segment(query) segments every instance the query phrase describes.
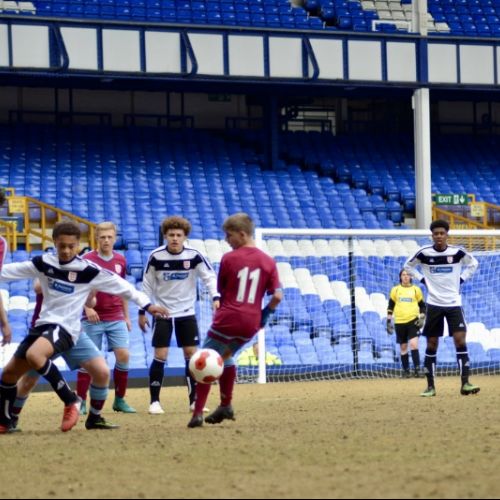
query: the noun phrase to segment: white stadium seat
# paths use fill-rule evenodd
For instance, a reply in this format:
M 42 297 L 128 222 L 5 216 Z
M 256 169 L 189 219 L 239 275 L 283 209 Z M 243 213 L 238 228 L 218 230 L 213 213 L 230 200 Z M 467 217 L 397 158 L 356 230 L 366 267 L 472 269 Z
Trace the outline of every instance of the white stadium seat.
M 0 346 L 0 368 L 3 368 L 12 357 L 19 345 L 18 343 L 12 343 L 5 346 Z
M 413 255 L 417 252 L 420 247 L 416 241 L 414 240 L 404 240 L 403 243 L 408 252 L 408 256 L 412 256 Z
M 365 287 L 355 287 L 355 297 L 357 306 L 362 313 L 369 311 L 375 312 L 375 308 L 371 302 L 370 298 L 366 291 Z
M 318 239 L 313 241 L 313 243 L 317 257 L 331 257 L 332 255 L 331 249 L 329 245 L 327 240 L 323 239 Z
M 490 348 L 500 348 L 500 328 L 492 328 L 490 332 Z
M 267 240 L 267 245 L 269 254 L 273 257 L 286 257 L 287 255 L 282 243 L 281 240 L 277 239 L 271 239 Z
M 298 288 L 298 284 L 291 266 L 289 263 L 278 262 L 277 267 L 280 279 L 281 285 L 282 283 L 283 288 Z
M 207 254 L 207 252 L 204 241 L 199 239 L 190 239 L 188 242 L 188 246 L 190 246 L 205 255 Z
M 315 257 L 317 256 L 315 248 L 311 240 L 299 240 L 298 242 L 298 246 L 301 251 L 303 256 L 308 257 L 306 256 L 311 256 Z
M 371 0 L 362 0 L 362 4 L 363 10 L 374 10 L 376 9 L 375 4 L 375 2 Z
M 393 253 L 391 248 L 387 242 L 388 241 L 382 240 L 376 240 L 375 243 L 375 247 L 377 248 L 378 256 L 382 257 L 385 256 L 393 256 Z
M 11 296 L 8 305 L 8 310 L 22 310 L 27 311 L 28 309 L 29 301 L 28 297 L 22 296 Z
M 19 13 L 19 7 L 17 2 L 13 1 L 4 1 L 3 3 L 2 10 L 6 13 Z
M 303 256 L 301 251 L 296 240 L 283 240 L 283 247 L 288 257 L 297 256 Z
M 393 20 L 392 15 L 390 10 L 379 10 L 378 13 L 379 19 L 382 20 Z
M 213 263 L 220 263 L 223 253 L 220 242 L 220 240 L 210 239 L 205 240 L 205 245 L 207 253 L 209 260 Z
M 330 281 L 330 285 L 336 299 L 340 302 L 341 306 L 350 305 L 351 302 L 350 293 L 345 282 L 339 281 Z
M 2 301 L 6 308 L 9 302 L 10 295 L 9 291 L 4 289 L 0 289 L 0 293 Z
M 334 300 L 335 296 L 330 286 L 330 282 L 329 281 L 328 276 L 319 274 L 320 275 L 314 275 L 312 279 L 315 287 L 322 301 L 329 300 Z
M 375 293 L 370 294 L 370 300 L 373 305 L 375 310 L 380 316 L 382 318 L 386 317 L 387 313 L 388 302 L 388 298 L 384 294 L 375 292 Z
M 407 249 L 400 240 L 390 240 L 389 245 L 392 251 L 394 256 L 398 257 L 403 256 L 405 257 L 408 256 L 408 251 Z
M 36 14 L 36 10 L 35 5 L 31 2 L 18 2 L 19 11 L 22 13 L 29 14 Z
M 231 251 L 232 249 L 228 243 L 224 240 L 220 240 L 220 247 L 223 254 L 224 254 Z
M 331 256 L 334 257 L 344 256 L 348 255 L 348 249 L 347 242 L 343 240 L 340 240 L 336 239 L 334 240 L 330 240 L 329 244 L 331 249 Z
M 294 272 L 296 279 L 302 294 L 317 294 L 317 292 L 313 282 L 312 277 L 309 270 L 305 268 L 297 268 Z

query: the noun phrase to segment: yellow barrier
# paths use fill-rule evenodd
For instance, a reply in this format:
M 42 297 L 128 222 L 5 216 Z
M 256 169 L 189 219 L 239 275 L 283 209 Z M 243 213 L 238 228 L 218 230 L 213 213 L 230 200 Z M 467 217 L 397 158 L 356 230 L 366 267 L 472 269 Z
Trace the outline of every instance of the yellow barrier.
M 448 220 L 451 229 L 490 229 L 492 228 L 483 222 L 478 222 L 446 210 L 433 206 L 433 220 L 440 219 Z M 451 238 L 450 242 L 453 244 L 464 246 L 470 249 L 477 249 L 478 242 L 477 238 L 469 237 L 463 237 L 459 238 Z M 482 243 L 481 248 L 485 250 L 495 250 L 497 245 L 496 237 L 484 237 L 484 241 Z
M 4 237 L 8 244 L 9 250 L 12 252 L 17 250 L 17 223 L 13 221 L 4 221 L 0 220 L 0 235 Z
M 433 209 L 433 220 L 438 219 L 442 219 L 446 220 L 450 223 L 450 227 L 454 229 L 491 229 L 486 223 L 482 222 L 478 222 L 474 220 L 468 218 L 462 215 L 434 206 Z
M 80 225 L 82 230 L 82 241 L 87 240 L 89 246 L 95 249 L 96 243 L 96 224 L 90 221 L 33 198 L 25 196 L 15 196 L 15 190 L 7 187 L 6 191 L 10 194 L 7 198 L 10 214 L 20 214 L 23 218 L 23 227 L 22 231 L 17 231 L 16 222 L 12 222 L 0 221 L 0 227 L 6 227 L 10 225 L 12 231 L 6 233 L 6 238 L 12 251 L 17 249 L 19 239 L 24 239 L 26 250 L 30 253 L 32 246 L 31 237 L 39 238 L 42 249 L 52 246 L 52 228 L 56 223 L 66 219 L 73 221 Z M 36 215 L 32 215 L 34 211 Z
M 468 204 L 452 206 L 433 205 L 434 214 L 441 213 L 446 216 L 453 228 L 460 229 L 473 229 L 477 228 L 484 229 L 491 229 L 500 228 L 500 206 L 488 202 L 476 201 L 476 196 L 473 194 L 467 194 Z M 452 218 L 450 214 L 454 214 Z

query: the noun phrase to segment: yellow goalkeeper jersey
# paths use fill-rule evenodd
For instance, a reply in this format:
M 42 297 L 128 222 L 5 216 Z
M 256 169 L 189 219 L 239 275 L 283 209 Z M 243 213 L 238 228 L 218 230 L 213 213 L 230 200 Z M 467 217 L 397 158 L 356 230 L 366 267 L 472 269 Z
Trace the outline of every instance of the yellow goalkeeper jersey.
M 390 297 L 395 304 L 393 312 L 394 322 L 397 324 L 403 324 L 411 321 L 419 316 L 419 302 L 423 301 L 423 294 L 419 286 L 413 285 L 406 287 L 398 285 L 391 289 Z

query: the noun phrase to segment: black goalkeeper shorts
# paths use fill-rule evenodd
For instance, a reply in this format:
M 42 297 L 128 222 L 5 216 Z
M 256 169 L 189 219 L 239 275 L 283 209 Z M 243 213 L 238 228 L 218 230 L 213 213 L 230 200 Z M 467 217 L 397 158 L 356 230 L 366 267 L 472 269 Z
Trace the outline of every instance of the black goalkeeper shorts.
M 411 321 L 407 323 L 399 324 L 395 324 L 396 340 L 397 344 L 405 344 L 409 342 L 412 338 L 418 337 L 418 329 L 415 324 L 416 318 Z

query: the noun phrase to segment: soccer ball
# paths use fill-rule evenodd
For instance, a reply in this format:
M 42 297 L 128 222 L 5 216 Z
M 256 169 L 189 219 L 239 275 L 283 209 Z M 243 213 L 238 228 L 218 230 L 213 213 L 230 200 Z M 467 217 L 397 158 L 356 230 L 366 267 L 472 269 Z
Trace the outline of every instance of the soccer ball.
M 191 358 L 189 364 L 189 369 L 191 374 L 198 383 L 210 384 L 219 379 L 223 372 L 224 368 L 224 363 L 222 358 L 218 352 L 212 349 L 200 349 Z

